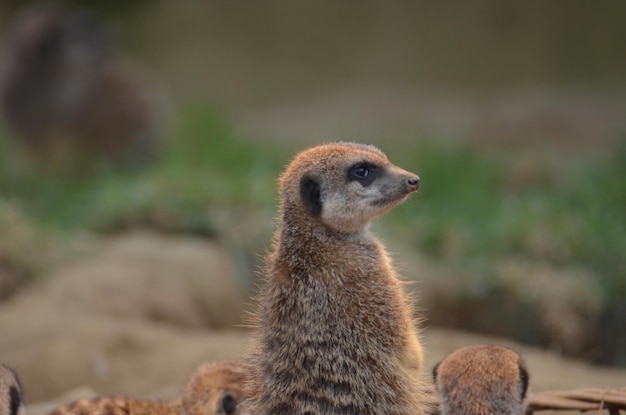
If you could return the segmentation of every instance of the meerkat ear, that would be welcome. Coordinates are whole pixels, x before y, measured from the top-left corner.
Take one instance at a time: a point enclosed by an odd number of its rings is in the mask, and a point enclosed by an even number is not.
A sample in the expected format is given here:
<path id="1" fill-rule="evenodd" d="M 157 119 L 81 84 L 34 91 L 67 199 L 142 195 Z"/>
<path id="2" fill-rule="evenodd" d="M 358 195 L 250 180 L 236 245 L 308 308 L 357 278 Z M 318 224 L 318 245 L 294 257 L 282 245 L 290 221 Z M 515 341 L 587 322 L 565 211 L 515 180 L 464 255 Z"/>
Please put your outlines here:
<path id="1" fill-rule="evenodd" d="M 435 385 L 436 387 L 438 372 L 438 368 L 441 362 L 439 362 L 433 367 L 432 372 L 433 382 Z"/>
<path id="2" fill-rule="evenodd" d="M 231 415 L 234 414 L 237 408 L 237 400 L 230 393 L 226 393 L 222 398 L 220 403 L 221 409 L 219 412 L 221 412 L 227 415 Z"/>
<path id="3" fill-rule="evenodd" d="M 523 400 L 526 396 L 529 380 L 529 375 L 527 370 L 524 365 L 519 365 L 521 384 L 522 382 L 521 399 Z"/>
<path id="4" fill-rule="evenodd" d="M 11 386 L 9 390 L 10 407 L 10 411 L 9 414 L 12 415 L 17 415 L 19 408 L 20 408 L 22 399 L 20 391 L 14 386 Z"/>
<path id="5" fill-rule="evenodd" d="M 301 180 L 300 185 L 300 195 L 305 206 L 310 213 L 316 216 L 320 216 L 322 209 L 322 204 L 320 192 L 319 185 L 312 177 L 308 176 L 304 176 Z"/>

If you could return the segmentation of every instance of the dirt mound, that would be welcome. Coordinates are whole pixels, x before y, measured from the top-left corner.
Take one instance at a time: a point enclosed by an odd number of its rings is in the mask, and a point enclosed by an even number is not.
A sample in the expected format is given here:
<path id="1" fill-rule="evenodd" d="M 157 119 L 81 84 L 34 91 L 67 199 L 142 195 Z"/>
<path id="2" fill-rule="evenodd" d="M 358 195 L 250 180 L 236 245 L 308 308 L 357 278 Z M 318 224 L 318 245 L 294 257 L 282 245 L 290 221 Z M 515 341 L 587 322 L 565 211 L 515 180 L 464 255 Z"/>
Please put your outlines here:
<path id="1" fill-rule="evenodd" d="M 231 328 L 239 323 L 244 303 L 242 292 L 228 254 L 217 242 L 211 240 L 166 236 L 148 232 L 138 232 L 112 238 L 102 243 L 100 248 L 87 257 L 60 268 L 46 277 L 44 283 L 34 287 L 21 298 L 22 302 L 44 303 L 52 310 L 104 315 L 118 318 L 168 323 L 179 327 L 210 328 Z"/>
<path id="2" fill-rule="evenodd" d="M 181 386 L 196 366 L 205 361 L 229 359 L 240 357 L 245 344 L 244 332 L 236 331 L 186 331 L 170 327 L 140 321 L 113 319 L 109 317 L 62 312 L 45 308 L 35 308 L 16 305 L 4 307 L 0 312 L 0 326 L 3 332 L 0 344 L 0 360 L 18 371 L 26 389 L 26 396 L 29 402 L 48 400 L 77 387 L 86 385 L 102 394 L 125 394 L 133 396 L 142 396 L 172 385 Z"/>
<path id="3" fill-rule="evenodd" d="M 243 335 L 232 328 L 239 324 L 244 304 L 242 292 L 228 255 L 217 242 L 201 239 L 166 236 L 147 232 L 136 232 L 98 242 L 79 260 L 60 266 L 2 305 L 0 309 L 0 361 L 16 368 L 21 374 L 28 390 L 27 399 L 32 402 L 51 398 L 76 387 L 87 385 L 101 393 L 141 395 L 172 385 L 180 385 L 198 364 L 204 361 L 238 357 L 244 345 Z"/>
<path id="4" fill-rule="evenodd" d="M 424 314 L 429 325 L 483 333 L 508 338 L 513 338 L 569 356 L 591 360 L 602 352 L 599 347 L 598 325 L 601 315 L 604 298 L 594 274 L 585 269 L 557 267 L 538 262 L 528 262 L 510 259 L 497 262 L 493 268 L 493 274 L 481 276 L 474 272 L 435 262 L 415 253 L 409 253 L 402 247 L 394 247 L 394 252 L 402 252 L 397 261 L 401 272 L 406 279 L 416 283 L 411 285 L 419 299 L 418 304 Z"/>
<path id="5" fill-rule="evenodd" d="M 32 413 L 91 394 L 169 397 L 180 388 L 198 365 L 206 361 L 242 358 L 249 333 L 232 329 L 239 321 L 245 301 L 227 253 L 214 241 L 139 232 L 97 242 L 82 259 L 58 268 L 43 280 L 5 302 L 0 308 L 0 361 L 14 367 L 21 375 L 29 403 L 53 400 L 47 404 L 34 406 Z M 626 371 L 603 369 L 561 358 L 551 353 L 517 345 L 506 340 L 445 330 L 427 329 L 423 335 L 426 351 L 425 378 L 437 361 L 456 348 L 474 343 L 497 343 L 511 346 L 521 351 L 528 363 L 533 390 L 561 389 L 588 386 L 626 386 Z M 420 306 L 429 313 L 433 322 L 449 306 L 438 295 L 447 289 L 444 272 L 413 256 L 406 255 L 408 262 L 400 261 L 402 273 L 419 281 Z M 518 283 L 533 273 L 515 266 L 522 273 L 509 276 L 508 284 L 514 292 L 530 295 Z M 588 299 L 586 284 L 572 287 L 572 293 L 582 291 Z M 543 280 L 538 272 L 537 281 Z"/>

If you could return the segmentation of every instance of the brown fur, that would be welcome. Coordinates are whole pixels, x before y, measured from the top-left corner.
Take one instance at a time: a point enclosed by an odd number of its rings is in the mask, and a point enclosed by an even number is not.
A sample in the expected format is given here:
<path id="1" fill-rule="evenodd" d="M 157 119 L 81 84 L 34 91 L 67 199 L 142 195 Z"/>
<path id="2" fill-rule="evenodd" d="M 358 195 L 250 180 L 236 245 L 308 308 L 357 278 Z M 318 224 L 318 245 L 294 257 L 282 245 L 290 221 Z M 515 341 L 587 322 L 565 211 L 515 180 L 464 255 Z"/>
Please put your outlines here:
<path id="1" fill-rule="evenodd" d="M 243 413 L 240 403 L 244 398 L 244 380 L 249 372 L 249 368 L 241 362 L 230 361 L 217 364 L 213 363 L 208 363 L 199 367 L 192 376 L 191 380 L 184 389 L 179 402 L 182 408 L 182 414 L 187 415 L 239 415 Z"/>
<path id="2" fill-rule="evenodd" d="M 178 407 L 162 402 L 136 400 L 131 398 L 120 396 L 115 397 L 98 397 L 90 399 L 82 399 L 65 406 L 60 407 L 55 409 L 50 415 L 182 415 Z"/>
<path id="3" fill-rule="evenodd" d="M 280 178 L 280 224 L 275 236 L 273 253 L 268 256 L 265 285 L 259 297 L 258 330 L 250 358 L 253 368 L 248 404 L 251 413 L 259 415 L 304 414 L 420 414 L 425 411 L 418 373 L 422 365 L 422 353 L 413 318 L 413 308 L 383 246 L 367 229 L 370 221 L 402 202 L 417 188 L 418 177 L 393 165 L 381 151 L 372 146 L 350 143 L 338 143 L 315 147 L 298 154 Z M 350 175 L 354 165 L 367 162 L 374 171 L 368 186 Z"/>
<path id="4" fill-rule="evenodd" d="M 231 361 L 216 363 L 207 363 L 200 366 L 194 373 L 182 392 L 181 396 L 171 402 L 163 402 L 143 400 L 137 400 L 126 397 L 99 397 L 91 399 L 82 399 L 56 409 L 49 415 L 238 415 L 242 414 L 240 403 L 243 398 L 243 381 L 247 368 L 243 363 Z"/>
<path id="5" fill-rule="evenodd" d="M 453 352 L 439 363 L 433 370 L 433 375 L 440 398 L 440 406 L 442 415 L 521 415 L 525 413 L 528 374 L 521 356 L 513 350 L 499 346 L 487 345 L 477 345 L 464 347 Z"/>
<path id="6" fill-rule="evenodd" d="M 0 364 L 0 415 L 25 415 L 26 411 L 24 403 L 22 387 L 19 379 L 16 373 L 11 369 L 4 365 Z"/>
<path id="7" fill-rule="evenodd" d="M 52 8 L 37 7 L 22 13 L 16 20 L 3 57 L 3 69 L 0 74 L 0 110 L 14 136 L 40 163 L 63 167 L 69 163 L 77 165 L 100 159 L 120 164 L 149 160 L 158 147 L 157 109 L 154 102 L 155 94 L 139 73 L 117 56 L 111 36 L 101 22 L 84 12 L 66 12 Z"/>

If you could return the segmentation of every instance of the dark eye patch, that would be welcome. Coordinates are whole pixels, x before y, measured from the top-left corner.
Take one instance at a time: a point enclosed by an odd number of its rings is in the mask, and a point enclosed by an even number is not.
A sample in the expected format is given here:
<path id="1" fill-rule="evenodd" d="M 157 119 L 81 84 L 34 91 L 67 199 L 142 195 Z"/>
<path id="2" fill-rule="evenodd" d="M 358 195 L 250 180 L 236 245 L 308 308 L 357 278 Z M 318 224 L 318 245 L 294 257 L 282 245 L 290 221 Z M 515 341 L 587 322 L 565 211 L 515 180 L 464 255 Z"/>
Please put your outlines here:
<path id="1" fill-rule="evenodd" d="M 302 178 L 300 184 L 300 196 L 302 200 L 304 205 L 310 213 L 315 216 L 319 216 L 322 210 L 322 203 L 320 191 L 319 184 L 316 180 L 311 177 L 307 175 Z"/>
<path id="2" fill-rule="evenodd" d="M 364 186 L 369 186 L 376 178 L 380 173 L 380 167 L 366 162 L 360 162 L 351 166 L 348 170 L 348 181 L 357 181 Z"/>

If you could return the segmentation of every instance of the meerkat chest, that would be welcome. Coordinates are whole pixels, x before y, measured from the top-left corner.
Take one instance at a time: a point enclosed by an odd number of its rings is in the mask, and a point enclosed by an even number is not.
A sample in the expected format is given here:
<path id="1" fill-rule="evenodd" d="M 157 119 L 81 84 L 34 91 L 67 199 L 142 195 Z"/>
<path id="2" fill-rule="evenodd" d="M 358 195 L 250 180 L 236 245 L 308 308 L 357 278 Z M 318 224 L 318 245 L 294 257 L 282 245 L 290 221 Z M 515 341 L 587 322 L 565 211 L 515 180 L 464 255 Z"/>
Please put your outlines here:
<path id="1" fill-rule="evenodd" d="M 337 338 L 350 339 L 355 342 L 366 341 L 370 344 L 382 347 L 393 347 L 393 343 L 402 341 L 404 325 L 400 296 L 395 287 L 387 279 L 358 272 L 354 275 L 335 275 L 327 272 L 324 276 L 316 275 L 300 276 L 276 287 L 274 293 L 266 303 L 267 323 L 273 327 L 280 327 L 280 333 L 291 333 L 294 337 L 299 337 L 315 339 L 326 338 L 330 341 Z"/>

